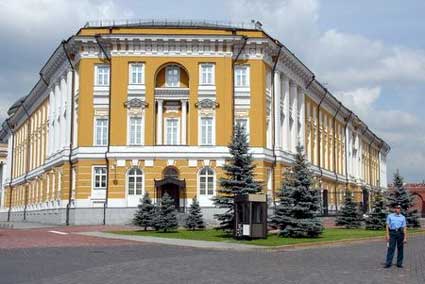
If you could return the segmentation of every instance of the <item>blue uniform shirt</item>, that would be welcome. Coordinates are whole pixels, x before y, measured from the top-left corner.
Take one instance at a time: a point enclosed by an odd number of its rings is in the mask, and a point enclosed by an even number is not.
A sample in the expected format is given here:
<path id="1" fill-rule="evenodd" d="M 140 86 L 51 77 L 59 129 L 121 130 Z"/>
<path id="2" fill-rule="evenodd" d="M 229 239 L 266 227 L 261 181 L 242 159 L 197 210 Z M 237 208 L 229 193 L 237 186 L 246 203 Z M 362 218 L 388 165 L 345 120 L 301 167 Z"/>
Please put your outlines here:
<path id="1" fill-rule="evenodd" d="M 406 218 L 401 214 L 398 215 L 394 213 L 388 214 L 386 222 L 389 227 L 389 229 L 394 230 L 406 227 Z"/>

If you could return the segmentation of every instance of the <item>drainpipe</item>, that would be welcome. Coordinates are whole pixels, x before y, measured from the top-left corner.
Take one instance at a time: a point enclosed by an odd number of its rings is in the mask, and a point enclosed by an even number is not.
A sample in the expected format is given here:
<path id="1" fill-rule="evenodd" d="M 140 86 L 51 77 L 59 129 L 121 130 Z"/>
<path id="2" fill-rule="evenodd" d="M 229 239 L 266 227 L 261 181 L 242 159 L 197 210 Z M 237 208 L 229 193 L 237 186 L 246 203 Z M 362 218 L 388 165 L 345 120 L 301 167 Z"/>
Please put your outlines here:
<path id="1" fill-rule="evenodd" d="M 106 225 L 106 210 L 108 205 L 109 187 L 109 172 L 110 162 L 108 156 L 108 155 L 110 151 L 111 129 L 111 104 L 112 88 L 111 90 L 112 82 L 112 68 L 111 56 L 107 54 L 106 50 L 105 49 L 102 45 L 100 41 L 101 37 L 98 33 L 95 37 L 96 42 L 98 45 L 101 51 L 104 55 L 106 59 L 109 63 L 110 70 L 109 71 L 109 85 L 108 108 L 108 132 L 107 151 L 105 152 L 106 170 L 106 184 L 105 199 L 103 211 L 103 225 Z M 111 34 L 111 29 L 109 31 Z"/>
<path id="2" fill-rule="evenodd" d="M 337 191 L 338 175 L 336 169 L 336 119 L 342 107 L 342 103 L 340 101 L 339 106 L 334 116 L 333 117 L 333 169 L 335 177 L 335 184 L 334 191 L 335 205 L 335 209 L 337 213 L 338 211 Z"/>
<path id="3" fill-rule="evenodd" d="M 275 208 L 276 204 L 275 203 L 275 198 L 274 191 L 276 183 L 275 182 L 275 169 L 277 162 L 277 156 L 275 150 L 276 145 L 275 144 L 276 129 L 275 112 L 276 112 L 275 105 L 276 96 L 275 89 L 275 80 L 274 80 L 276 68 L 278 63 L 281 52 L 282 46 L 279 46 L 279 48 L 277 56 L 272 68 L 271 77 L 272 99 L 272 103 L 271 107 L 272 107 L 271 115 L 273 123 L 272 134 L 272 151 L 273 155 L 272 170 L 272 200 Z"/>
<path id="4" fill-rule="evenodd" d="M 232 138 L 234 134 L 235 116 L 235 101 L 236 103 L 235 94 L 235 73 L 234 75 L 236 62 L 238 60 L 247 43 L 248 38 L 247 36 L 243 36 L 242 39 L 244 40 L 242 46 L 237 55 L 232 61 L 232 101 L 233 99 L 232 108 Z"/>
<path id="5" fill-rule="evenodd" d="M 354 112 L 350 111 L 350 114 L 346 121 L 345 125 L 344 126 L 345 145 L 345 167 L 346 185 L 346 191 L 348 191 L 349 178 L 348 177 L 348 138 L 347 131 L 348 125 L 352 118 Z"/>
<path id="6" fill-rule="evenodd" d="M 23 216 L 23 220 L 26 221 L 26 217 L 28 201 L 28 182 L 27 178 L 30 168 L 30 150 L 31 144 L 30 146 L 31 127 L 30 116 L 28 111 L 25 106 L 25 101 L 24 103 L 23 101 L 22 106 L 27 117 L 28 122 L 27 145 L 27 153 L 25 169 L 26 171 L 24 178 L 25 185 L 24 208 Z"/>
<path id="7" fill-rule="evenodd" d="M 69 174 L 69 186 L 68 199 L 68 203 L 66 207 L 66 225 L 69 226 L 70 216 L 70 210 L 72 199 L 73 172 L 72 154 L 73 148 L 73 142 L 74 134 L 73 136 L 74 128 L 74 105 L 75 83 L 75 68 L 72 62 L 71 55 L 67 49 L 67 42 L 62 40 L 62 46 L 70 67 L 72 71 L 71 86 L 71 100 L 70 105 L 71 103 L 70 110 L 71 108 L 70 115 L 70 134 L 69 154 L 68 159 L 70 171 Z"/>
<path id="8" fill-rule="evenodd" d="M 317 107 L 317 123 L 318 141 L 317 145 L 318 151 L 318 165 L 320 173 L 320 179 L 321 179 L 323 175 L 323 171 L 321 165 L 321 140 L 320 129 L 321 125 L 320 120 L 320 108 L 325 98 L 327 97 L 328 92 L 329 91 L 325 88 L 324 87 L 325 93 L 321 99 Z"/>
<path id="9" fill-rule="evenodd" d="M 9 191 L 9 208 L 8 213 L 7 222 L 10 222 L 10 219 L 12 207 L 12 196 L 13 190 L 12 185 L 13 175 L 14 157 L 15 137 L 13 129 L 10 125 L 9 123 L 9 119 L 6 119 L 6 122 L 11 132 L 12 136 L 11 158 L 10 161 L 11 161 L 10 168 L 10 172 Z"/>

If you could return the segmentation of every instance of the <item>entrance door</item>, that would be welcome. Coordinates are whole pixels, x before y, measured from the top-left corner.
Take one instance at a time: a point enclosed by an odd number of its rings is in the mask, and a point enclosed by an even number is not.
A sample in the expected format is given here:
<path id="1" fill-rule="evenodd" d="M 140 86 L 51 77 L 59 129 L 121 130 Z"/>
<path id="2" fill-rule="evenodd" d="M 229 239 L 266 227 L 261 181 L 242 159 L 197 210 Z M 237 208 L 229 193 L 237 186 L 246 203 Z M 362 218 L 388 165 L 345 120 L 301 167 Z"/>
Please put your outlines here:
<path id="1" fill-rule="evenodd" d="M 173 184 L 169 183 L 164 185 L 163 186 L 161 190 L 161 197 L 167 192 L 170 197 L 173 198 L 176 210 L 178 210 L 180 206 L 179 201 L 179 189 L 178 185 Z"/>
<path id="2" fill-rule="evenodd" d="M 323 213 L 326 217 L 329 213 L 328 208 L 328 190 L 325 189 L 324 191 L 323 189 L 322 198 Z"/>

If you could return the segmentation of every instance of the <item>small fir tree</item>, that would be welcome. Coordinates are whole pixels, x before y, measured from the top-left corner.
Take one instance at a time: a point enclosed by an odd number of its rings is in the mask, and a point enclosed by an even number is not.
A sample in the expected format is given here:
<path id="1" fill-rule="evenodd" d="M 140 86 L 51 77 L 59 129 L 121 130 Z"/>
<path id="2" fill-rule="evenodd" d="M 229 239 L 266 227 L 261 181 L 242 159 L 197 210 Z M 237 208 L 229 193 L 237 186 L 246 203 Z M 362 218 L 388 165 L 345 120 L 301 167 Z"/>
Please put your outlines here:
<path id="1" fill-rule="evenodd" d="M 381 189 L 377 189 L 374 193 L 374 200 L 372 209 L 370 213 L 366 219 L 365 218 L 366 229 L 369 230 L 380 230 L 385 229 L 387 212 L 385 206 L 385 200 Z"/>
<path id="2" fill-rule="evenodd" d="M 323 227 L 321 222 L 317 217 L 320 207 L 320 198 L 317 190 L 313 188 L 313 175 L 309 168 L 308 164 L 303 153 L 303 148 L 299 146 L 297 152 L 295 163 L 291 169 L 285 173 L 285 177 L 281 191 L 278 195 L 280 202 L 276 208 L 275 213 L 271 219 L 271 225 L 279 229 L 281 236 L 288 237 L 318 237 L 323 231 Z"/>
<path id="3" fill-rule="evenodd" d="M 403 177 L 399 174 L 398 170 L 394 175 L 393 188 L 388 191 L 387 198 L 388 204 L 387 204 L 390 208 L 394 208 L 398 203 L 401 207 L 401 212 L 406 218 L 406 222 L 408 227 L 416 228 L 420 227 L 418 212 L 416 209 L 411 209 L 414 205 L 414 197 L 405 189 L 403 181 Z"/>
<path id="4" fill-rule="evenodd" d="M 138 206 L 138 210 L 136 212 L 133 220 L 133 224 L 137 226 L 144 227 L 145 232 L 146 231 L 148 227 L 152 227 L 153 225 L 154 220 L 156 211 L 155 210 L 155 206 L 153 205 L 148 193 L 146 192 L 143 197 L 143 198 Z"/>
<path id="5" fill-rule="evenodd" d="M 154 222 L 154 226 L 156 230 L 161 230 L 164 232 L 166 232 L 170 230 L 176 229 L 178 225 L 177 217 L 173 198 L 168 195 L 168 193 L 164 193 L 164 194 L 161 199 L 160 205 L 158 208 Z"/>
<path id="6" fill-rule="evenodd" d="M 234 197 L 241 194 L 249 194 L 256 193 L 261 191 L 261 184 L 254 179 L 254 172 L 255 166 L 253 162 L 252 156 L 249 152 L 246 130 L 239 123 L 234 126 L 234 134 L 231 142 L 228 147 L 231 157 L 230 161 L 224 165 L 223 169 L 226 176 L 225 178 L 220 179 L 220 189 L 218 190 L 218 194 L 213 200 L 215 205 L 219 208 L 225 209 L 225 212 L 220 214 L 215 214 L 215 218 L 219 221 L 219 225 L 217 229 L 221 229 L 227 232 L 233 232 L 235 228 L 234 209 Z"/>
<path id="7" fill-rule="evenodd" d="M 185 227 L 190 230 L 203 229 L 205 228 L 205 225 L 199 204 L 195 196 L 192 200 L 192 202 L 189 209 L 189 214 L 185 222 Z"/>
<path id="8" fill-rule="evenodd" d="M 348 190 L 346 193 L 343 206 L 341 209 L 340 213 L 336 218 L 336 225 L 339 226 L 343 226 L 348 229 L 356 228 L 360 228 L 361 227 L 363 218 L 362 219 L 362 214 L 359 209 L 357 205 L 354 201 L 352 192 Z"/>

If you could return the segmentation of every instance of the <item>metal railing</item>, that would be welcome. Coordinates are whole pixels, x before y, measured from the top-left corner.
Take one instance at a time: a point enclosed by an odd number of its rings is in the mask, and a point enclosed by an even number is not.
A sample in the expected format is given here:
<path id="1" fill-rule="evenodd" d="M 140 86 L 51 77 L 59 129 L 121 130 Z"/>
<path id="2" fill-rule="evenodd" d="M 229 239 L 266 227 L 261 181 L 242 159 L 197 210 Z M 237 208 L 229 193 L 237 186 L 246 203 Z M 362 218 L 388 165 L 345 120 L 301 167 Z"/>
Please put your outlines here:
<path id="1" fill-rule="evenodd" d="M 250 23 L 238 23 L 221 21 L 199 20 L 184 20 L 150 19 L 126 19 L 110 20 L 105 20 L 88 21 L 85 25 L 84 28 L 103 27 L 179 27 L 202 28 L 228 28 L 245 29 L 249 29 L 262 30 L 262 25 L 260 22 L 252 20 Z"/>

